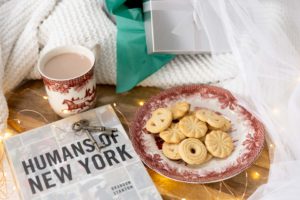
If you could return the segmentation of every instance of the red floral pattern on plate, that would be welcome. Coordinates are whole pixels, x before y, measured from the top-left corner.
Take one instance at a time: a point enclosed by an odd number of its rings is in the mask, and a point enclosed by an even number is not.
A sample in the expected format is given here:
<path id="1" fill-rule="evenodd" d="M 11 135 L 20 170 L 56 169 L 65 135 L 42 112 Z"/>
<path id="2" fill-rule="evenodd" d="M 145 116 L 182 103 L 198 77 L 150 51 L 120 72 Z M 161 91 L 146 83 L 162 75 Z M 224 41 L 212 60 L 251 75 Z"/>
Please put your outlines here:
<path id="1" fill-rule="evenodd" d="M 130 127 L 130 134 L 134 148 L 145 164 L 157 172 L 175 180 L 192 183 L 205 183 L 214 182 L 230 178 L 240 173 L 251 165 L 256 159 L 262 150 L 264 142 L 264 128 L 261 122 L 255 118 L 252 114 L 239 104 L 235 97 L 227 90 L 217 87 L 205 85 L 191 85 L 185 86 L 177 87 L 164 91 L 153 97 L 138 110 Z M 249 128 L 248 132 L 243 132 L 245 139 L 238 144 L 243 145 L 243 151 L 239 153 L 235 161 L 227 164 L 225 170 L 211 170 L 204 173 L 197 173 L 197 170 L 201 171 L 201 166 L 195 170 L 196 169 L 189 169 L 179 170 L 176 166 L 164 161 L 160 153 L 150 153 L 143 135 L 147 134 L 144 128 L 146 122 L 150 117 L 152 111 L 160 107 L 167 107 L 168 103 L 183 98 L 200 98 L 209 101 L 217 101 L 218 103 L 219 109 L 224 110 L 226 109 L 241 117 L 244 123 L 246 123 Z M 156 152 L 161 151 L 156 139 Z M 172 162 L 182 163 L 182 161 L 169 161 Z"/>

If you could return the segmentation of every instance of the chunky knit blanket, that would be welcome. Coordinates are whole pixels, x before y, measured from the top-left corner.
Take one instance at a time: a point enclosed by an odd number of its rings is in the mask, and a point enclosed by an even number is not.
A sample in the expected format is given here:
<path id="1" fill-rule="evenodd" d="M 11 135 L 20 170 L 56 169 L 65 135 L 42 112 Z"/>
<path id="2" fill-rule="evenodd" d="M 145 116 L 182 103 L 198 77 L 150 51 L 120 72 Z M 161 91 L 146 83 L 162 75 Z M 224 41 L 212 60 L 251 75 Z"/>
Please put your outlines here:
<path id="1" fill-rule="evenodd" d="M 4 129 L 8 115 L 8 110 L 5 97 L 5 94 L 13 89 L 25 79 L 39 79 L 40 77 L 36 67 L 40 54 L 53 48 L 61 45 L 72 44 L 77 44 L 85 46 L 93 50 L 96 56 L 96 71 L 97 83 L 106 84 L 115 84 L 116 78 L 116 27 L 110 20 L 102 10 L 101 1 L 97 0 L 46 0 L 0 0 L 0 86 L 0 126 L 0 130 Z M 225 54 L 212 57 L 209 55 L 186 55 L 178 56 L 159 71 L 139 84 L 142 86 L 152 86 L 167 87 L 190 83 L 220 83 L 224 85 L 232 85 L 231 80 L 235 79 L 238 73 L 234 60 L 230 54 Z"/>

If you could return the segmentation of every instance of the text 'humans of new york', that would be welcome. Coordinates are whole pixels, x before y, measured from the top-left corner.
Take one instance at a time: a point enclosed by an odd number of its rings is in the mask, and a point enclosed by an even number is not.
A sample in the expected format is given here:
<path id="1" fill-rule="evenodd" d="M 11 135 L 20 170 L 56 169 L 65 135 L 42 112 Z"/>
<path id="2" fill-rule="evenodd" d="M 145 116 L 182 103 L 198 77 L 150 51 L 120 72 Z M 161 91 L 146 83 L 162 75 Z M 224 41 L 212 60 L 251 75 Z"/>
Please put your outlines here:
<path id="1" fill-rule="evenodd" d="M 86 154 L 90 154 L 96 151 L 95 147 L 88 138 L 84 140 L 64 147 L 59 150 L 54 150 L 29 159 L 25 161 L 22 161 L 22 165 L 26 174 L 29 175 L 38 171 L 43 170 L 48 168 L 50 170 L 30 178 L 28 178 L 28 182 L 30 186 L 32 194 L 36 194 L 39 190 L 41 192 L 56 186 L 57 184 L 52 178 L 54 175 L 60 183 L 64 183 L 72 180 L 72 166 L 67 162 L 79 156 L 81 157 Z M 118 145 L 118 139 L 119 135 L 116 131 L 110 136 L 103 134 L 99 135 L 99 139 L 105 144 L 105 148 L 98 154 L 88 155 L 82 159 L 77 160 L 78 164 L 83 167 L 86 173 L 90 174 L 92 169 L 101 170 L 105 169 L 105 168 L 133 158 L 126 150 L 126 145 L 122 144 Z M 48 167 L 50 167 L 61 164 L 63 162 L 63 166 L 52 169 Z M 106 148 L 112 145 L 112 144 L 116 144 L 115 148 L 111 149 Z"/>

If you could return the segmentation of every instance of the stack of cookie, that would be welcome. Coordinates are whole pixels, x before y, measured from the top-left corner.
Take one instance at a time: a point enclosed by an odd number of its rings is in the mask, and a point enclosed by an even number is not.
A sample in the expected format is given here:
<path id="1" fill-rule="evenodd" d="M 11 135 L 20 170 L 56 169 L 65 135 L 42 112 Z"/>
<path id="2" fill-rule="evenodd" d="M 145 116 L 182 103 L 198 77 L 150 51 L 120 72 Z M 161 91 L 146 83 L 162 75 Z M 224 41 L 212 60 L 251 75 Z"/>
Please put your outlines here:
<path id="1" fill-rule="evenodd" d="M 202 109 L 192 112 L 190 110 L 190 104 L 187 102 L 178 102 L 169 108 L 159 108 L 153 112 L 151 118 L 146 122 L 146 130 L 154 134 L 158 134 L 164 141 L 162 148 L 163 154 L 168 158 L 172 160 L 177 160 L 181 159 L 187 163 L 187 164 L 196 165 L 202 164 L 214 157 L 219 158 L 226 158 L 231 154 L 234 148 L 233 142 L 231 136 L 227 133 L 231 128 L 231 124 L 229 120 L 213 111 L 206 109 Z"/>

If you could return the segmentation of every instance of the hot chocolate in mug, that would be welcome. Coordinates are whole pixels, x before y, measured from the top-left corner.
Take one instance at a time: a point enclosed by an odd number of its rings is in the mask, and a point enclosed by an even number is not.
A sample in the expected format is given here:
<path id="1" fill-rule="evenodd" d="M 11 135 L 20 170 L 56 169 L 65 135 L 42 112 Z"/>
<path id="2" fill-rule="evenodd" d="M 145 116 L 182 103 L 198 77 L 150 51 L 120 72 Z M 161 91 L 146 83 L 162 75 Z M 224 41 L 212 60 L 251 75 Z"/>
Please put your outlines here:
<path id="1" fill-rule="evenodd" d="M 82 46 L 61 46 L 63 47 L 58 47 L 47 52 L 40 57 L 38 65 L 38 69 L 43 79 L 49 102 L 54 111 L 61 117 L 66 117 L 86 110 L 94 107 L 96 100 L 96 81 L 94 73 L 94 69 L 95 57 L 92 51 Z"/>

